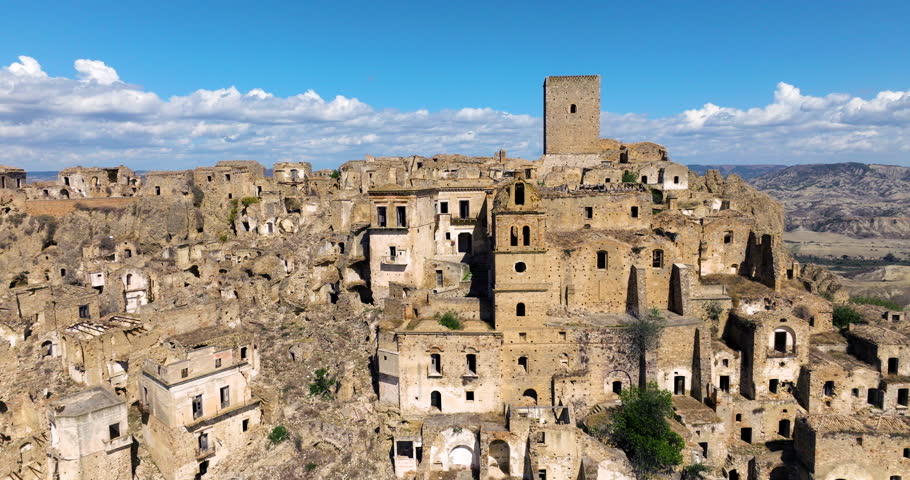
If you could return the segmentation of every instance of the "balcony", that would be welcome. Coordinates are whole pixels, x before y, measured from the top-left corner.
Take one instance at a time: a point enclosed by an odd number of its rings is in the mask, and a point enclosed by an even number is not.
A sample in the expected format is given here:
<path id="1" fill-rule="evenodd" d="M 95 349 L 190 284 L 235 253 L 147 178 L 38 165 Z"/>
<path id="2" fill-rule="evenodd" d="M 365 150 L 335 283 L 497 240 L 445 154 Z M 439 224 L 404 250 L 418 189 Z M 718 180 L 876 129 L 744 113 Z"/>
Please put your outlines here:
<path id="1" fill-rule="evenodd" d="M 478 220 L 475 218 L 461 218 L 453 217 L 450 221 L 451 225 L 456 226 L 472 226 L 477 224 Z"/>
<path id="2" fill-rule="evenodd" d="M 405 254 L 400 254 L 393 256 L 381 256 L 381 263 L 387 265 L 391 265 L 404 266 L 408 264 L 408 256 L 405 252 Z"/>
<path id="3" fill-rule="evenodd" d="M 797 348 L 795 345 L 784 351 L 782 351 L 772 348 L 768 348 L 767 358 L 780 358 L 797 357 Z"/>
<path id="4" fill-rule="evenodd" d="M 201 445 L 197 447 L 196 456 L 197 460 L 199 460 L 212 456 L 216 453 L 216 449 L 213 442 L 209 441 L 206 445 Z"/>
<path id="5" fill-rule="evenodd" d="M 133 440 L 131 435 L 119 435 L 121 436 L 109 440 L 105 440 L 104 443 L 105 451 L 108 453 L 127 447 L 131 445 Z"/>

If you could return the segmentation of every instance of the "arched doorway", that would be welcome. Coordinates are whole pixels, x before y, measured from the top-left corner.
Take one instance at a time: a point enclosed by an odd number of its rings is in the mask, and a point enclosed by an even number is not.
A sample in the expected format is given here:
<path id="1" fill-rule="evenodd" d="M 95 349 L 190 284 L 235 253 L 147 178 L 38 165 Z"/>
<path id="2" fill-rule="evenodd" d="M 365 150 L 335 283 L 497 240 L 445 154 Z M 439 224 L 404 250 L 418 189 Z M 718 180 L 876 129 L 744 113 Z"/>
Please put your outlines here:
<path id="1" fill-rule="evenodd" d="M 510 471 L 510 447 L 504 440 L 494 440 L 489 447 L 489 466 L 491 469 L 496 468 L 504 475 L 509 475 Z"/>
<path id="2" fill-rule="evenodd" d="M 533 389 L 528 389 L 523 392 L 522 396 L 523 398 L 527 398 L 532 400 L 534 405 L 537 405 L 538 400 L 538 396 L 536 391 Z"/>
<path id="3" fill-rule="evenodd" d="M 460 445 L 452 449 L 449 454 L 449 470 L 466 470 L 472 468 L 474 454 L 472 449 L 464 445 Z"/>

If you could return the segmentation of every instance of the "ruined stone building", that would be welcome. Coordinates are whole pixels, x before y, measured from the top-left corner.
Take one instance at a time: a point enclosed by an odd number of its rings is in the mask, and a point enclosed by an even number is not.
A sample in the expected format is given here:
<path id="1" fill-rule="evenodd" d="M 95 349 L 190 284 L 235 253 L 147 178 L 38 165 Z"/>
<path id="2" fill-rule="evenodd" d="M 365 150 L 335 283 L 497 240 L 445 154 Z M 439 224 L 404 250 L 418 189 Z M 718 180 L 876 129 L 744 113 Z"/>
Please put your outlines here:
<path id="1" fill-rule="evenodd" d="M 702 178 L 672 160 L 665 146 L 600 138 L 600 76 L 547 77 L 543 84 L 544 152 L 538 160 L 510 158 L 504 149 L 486 157 L 451 154 L 401 157 L 371 156 L 315 172 L 308 162 L 287 161 L 274 164 L 271 174 L 258 161 L 234 160 L 183 171 L 134 172 L 126 167 L 76 167 L 62 170 L 55 181 L 27 183 L 23 170 L 0 166 L 0 367 L 11 374 L 0 376 L 0 480 L 290 478 L 615 480 L 636 478 L 630 458 L 604 435 L 625 390 L 651 381 L 673 395 L 672 429 L 684 439 L 683 463 L 666 476 L 678 479 L 683 466 L 705 465 L 704 478 L 734 480 L 907 480 L 910 472 L 910 327 L 907 312 L 868 306 L 862 323 L 839 329 L 833 325 L 834 306 L 847 300 L 846 293 L 820 287 L 831 280 L 824 268 L 794 262 L 783 245 L 783 209 L 737 177 L 711 171 Z M 658 319 L 664 327 L 655 346 L 640 355 L 631 347 L 630 326 L 642 319 Z"/>

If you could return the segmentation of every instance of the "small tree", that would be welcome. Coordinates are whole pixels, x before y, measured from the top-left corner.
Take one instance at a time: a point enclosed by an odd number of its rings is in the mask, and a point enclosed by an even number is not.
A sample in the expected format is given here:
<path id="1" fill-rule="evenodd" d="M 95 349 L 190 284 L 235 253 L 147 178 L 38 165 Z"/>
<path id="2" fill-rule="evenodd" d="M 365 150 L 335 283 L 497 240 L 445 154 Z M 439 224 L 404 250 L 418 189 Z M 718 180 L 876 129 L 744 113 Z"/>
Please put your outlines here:
<path id="1" fill-rule="evenodd" d="M 328 369 L 324 368 L 321 368 L 315 371 L 315 378 L 313 382 L 309 384 L 309 394 L 312 396 L 317 396 L 327 400 L 332 399 L 333 395 L 332 388 L 336 383 L 335 379 L 328 376 Z"/>
<path id="2" fill-rule="evenodd" d="M 835 305 L 833 312 L 833 325 L 839 328 L 847 328 L 849 324 L 861 322 L 862 318 L 858 312 L 848 305 Z"/>
<path id="3" fill-rule="evenodd" d="M 272 429 L 268 436 L 268 438 L 272 444 L 277 444 L 282 442 L 288 438 L 289 433 L 286 427 L 279 425 Z"/>
<path id="4" fill-rule="evenodd" d="M 638 181 L 638 175 L 634 172 L 627 170 L 623 172 L 622 177 L 622 182 L 625 183 L 634 183 Z"/>
<path id="5" fill-rule="evenodd" d="M 721 315 L 723 311 L 723 307 L 721 306 L 719 302 L 711 300 L 705 304 L 705 312 L 707 317 L 711 320 L 715 322 L 719 321 Z"/>
<path id="6" fill-rule="evenodd" d="M 683 460 L 681 452 L 685 444 L 684 440 L 672 430 L 668 420 L 673 414 L 671 392 L 660 390 L 655 383 L 648 383 L 645 388 L 632 387 L 621 392 L 621 406 L 615 416 L 612 433 L 615 441 L 627 454 L 639 477 L 645 479 L 656 473 L 668 471 L 672 466 L 680 464 Z"/>
<path id="7" fill-rule="evenodd" d="M 456 313 L 452 311 L 448 311 L 439 318 L 438 323 L 443 326 L 451 330 L 459 330 L 463 327 Z"/>
<path id="8" fill-rule="evenodd" d="M 704 474 L 710 471 L 712 469 L 709 466 L 701 463 L 696 463 L 685 466 L 681 471 L 681 480 L 699 480 L 704 479 Z"/>
<path id="9" fill-rule="evenodd" d="M 333 170 L 329 178 L 336 179 L 340 178 L 341 175 L 339 170 L 335 169 L 337 170 Z"/>
<path id="10" fill-rule="evenodd" d="M 627 325 L 627 334 L 629 338 L 632 353 L 639 357 L 639 386 L 644 387 L 646 383 L 647 359 L 646 360 L 647 352 L 656 347 L 662 332 L 665 326 L 665 321 L 660 311 L 653 307 L 648 313 L 637 318 Z"/>

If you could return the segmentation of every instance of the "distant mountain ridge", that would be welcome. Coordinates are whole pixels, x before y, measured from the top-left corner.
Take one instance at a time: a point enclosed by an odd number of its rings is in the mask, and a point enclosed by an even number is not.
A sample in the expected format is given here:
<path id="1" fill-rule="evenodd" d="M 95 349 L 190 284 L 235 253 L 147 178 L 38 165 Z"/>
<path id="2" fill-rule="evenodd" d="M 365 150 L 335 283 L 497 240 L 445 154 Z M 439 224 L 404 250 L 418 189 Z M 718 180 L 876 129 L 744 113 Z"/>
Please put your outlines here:
<path id="1" fill-rule="evenodd" d="M 910 238 L 910 167 L 856 163 L 795 165 L 765 174 L 750 180 L 753 185 L 782 202 L 787 210 L 787 229 L 802 227 L 815 231 L 833 232 L 856 237 Z"/>
<path id="2" fill-rule="evenodd" d="M 787 165 L 768 164 L 746 165 L 714 165 L 692 164 L 686 166 L 691 170 L 695 172 L 699 175 L 704 175 L 709 169 L 717 170 L 725 176 L 731 174 L 735 174 L 747 181 L 760 176 L 787 168 Z"/>

